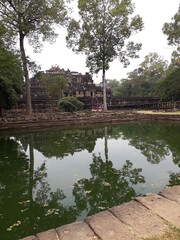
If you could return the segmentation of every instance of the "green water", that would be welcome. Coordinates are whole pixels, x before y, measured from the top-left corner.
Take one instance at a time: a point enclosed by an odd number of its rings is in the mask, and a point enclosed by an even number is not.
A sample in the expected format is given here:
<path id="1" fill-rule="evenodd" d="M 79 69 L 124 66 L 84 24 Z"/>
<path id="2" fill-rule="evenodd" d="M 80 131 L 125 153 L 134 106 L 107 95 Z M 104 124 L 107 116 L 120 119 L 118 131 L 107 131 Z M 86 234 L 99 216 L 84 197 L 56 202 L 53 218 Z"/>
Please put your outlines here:
<path id="1" fill-rule="evenodd" d="M 166 186 L 180 185 L 180 125 L 160 124 L 139 124 L 126 124 L 115 126 L 96 126 L 84 128 L 62 129 L 55 129 L 24 133 L 1 133 L 0 138 L 0 239 L 5 240 L 14 240 L 52 228 L 84 219 L 87 215 L 91 215 L 108 208 L 130 200 L 138 195 L 144 195 L 150 192 L 156 193 Z"/>

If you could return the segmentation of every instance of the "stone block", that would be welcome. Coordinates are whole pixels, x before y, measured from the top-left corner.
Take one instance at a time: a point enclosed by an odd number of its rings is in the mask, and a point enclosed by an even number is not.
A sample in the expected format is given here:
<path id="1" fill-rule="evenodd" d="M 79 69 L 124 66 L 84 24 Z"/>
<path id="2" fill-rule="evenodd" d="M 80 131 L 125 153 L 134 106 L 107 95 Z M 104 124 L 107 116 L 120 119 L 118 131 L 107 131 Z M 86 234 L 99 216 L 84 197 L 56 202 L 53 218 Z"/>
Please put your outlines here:
<path id="1" fill-rule="evenodd" d="M 57 233 L 54 229 L 52 229 L 38 234 L 37 235 L 38 240 L 60 240 Z"/>
<path id="2" fill-rule="evenodd" d="M 160 196 L 161 194 L 162 196 L 178 203 L 179 205 L 180 203 L 180 186 L 175 186 L 171 187 L 165 188 L 160 192 Z"/>
<path id="3" fill-rule="evenodd" d="M 151 237 L 161 235 L 167 230 L 167 226 L 163 221 L 162 219 L 158 217 L 145 207 L 141 204 L 136 201 L 133 200 L 133 201 L 114 207 L 108 210 L 114 215 L 121 221 L 128 226 L 132 228 L 135 233 L 139 236 L 144 238 L 149 237 Z"/>
<path id="4" fill-rule="evenodd" d="M 96 234 L 97 235 L 103 240 L 133 240 L 137 239 L 135 235 L 128 229 L 128 227 L 112 214 L 108 211 L 104 211 L 104 212 L 99 213 L 90 217 L 87 217 L 85 220 L 90 226 Z"/>
<path id="5" fill-rule="evenodd" d="M 57 232 L 59 236 L 60 240 L 98 240 L 97 235 L 96 237 L 94 233 L 91 229 L 85 222 L 81 221 L 82 222 L 78 222 L 62 226 L 56 229 Z"/>
<path id="6" fill-rule="evenodd" d="M 136 198 L 138 202 L 139 202 L 145 206 L 153 212 L 157 214 L 170 223 L 176 226 L 176 227 L 180 227 L 180 205 L 175 202 L 161 196 L 157 194 L 151 194 L 151 195 L 144 197 L 138 197 Z"/>

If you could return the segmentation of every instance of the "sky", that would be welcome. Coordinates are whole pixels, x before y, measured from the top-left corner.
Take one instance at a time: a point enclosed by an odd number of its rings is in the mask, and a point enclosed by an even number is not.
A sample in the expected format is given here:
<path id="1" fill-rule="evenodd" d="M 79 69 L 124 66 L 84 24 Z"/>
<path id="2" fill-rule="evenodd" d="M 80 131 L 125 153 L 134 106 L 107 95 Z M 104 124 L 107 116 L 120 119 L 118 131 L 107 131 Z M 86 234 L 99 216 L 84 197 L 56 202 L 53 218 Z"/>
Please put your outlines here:
<path id="1" fill-rule="evenodd" d="M 106 73 L 106 79 L 114 79 L 119 80 L 127 77 L 127 74 L 137 68 L 138 68 L 139 64 L 143 61 L 145 56 L 152 52 L 156 52 L 166 60 L 170 61 L 172 51 L 176 49 L 168 45 L 167 40 L 167 36 L 163 34 L 162 29 L 164 22 L 171 22 L 171 18 L 177 13 L 180 2 L 179 0 L 132 0 L 135 5 L 135 14 L 139 14 L 142 18 L 144 23 L 144 29 L 139 33 L 132 36 L 131 40 L 142 43 L 142 49 L 139 53 L 139 58 L 130 60 L 131 64 L 127 68 L 123 68 L 123 66 L 120 62 L 118 58 L 113 61 L 110 65 L 110 69 Z M 66 30 L 62 28 L 57 29 L 58 37 L 55 43 L 51 44 L 47 43 L 43 43 L 43 48 L 41 53 L 34 53 L 31 47 L 27 45 L 26 47 L 27 53 L 36 63 L 40 65 L 43 71 L 48 70 L 52 65 L 57 65 L 61 68 L 68 69 L 72 71 L 76 71 L 82 73 L 88 72 L 88 68 L 86 66 L 86 56 L 82 54 L 76 54 L 66 47 L 66 42 L 65 38 L 66 34 Z M 100 83 L 102 80 L 102 74 L 101 72 L 97 75 L 93 75 L 93 79 L 95 83 Z M 72 0 L 71 5 L 75 11 L 75 17 L 77 14 L 77 0 Z"/>

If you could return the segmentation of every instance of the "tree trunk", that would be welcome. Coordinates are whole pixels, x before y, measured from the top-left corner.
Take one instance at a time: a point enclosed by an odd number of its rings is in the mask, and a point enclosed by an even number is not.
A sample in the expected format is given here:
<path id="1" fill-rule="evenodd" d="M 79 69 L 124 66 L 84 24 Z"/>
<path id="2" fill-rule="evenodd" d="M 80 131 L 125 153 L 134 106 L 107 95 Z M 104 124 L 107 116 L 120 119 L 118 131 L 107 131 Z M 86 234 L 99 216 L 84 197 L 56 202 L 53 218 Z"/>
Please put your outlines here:
<path id="1" fill-rule="evenodd" d="M 3 117 L 3 111 L 2 104 L 2 100 L 0 98 L 0 117 Z"/>
<path id="2" fill-rule="evenodd" d="M 21 57 L 23 64 L 23 69 L 26 85 L 26 114 L 29 115 L 32 113 L 31 100 L 30 82 L 29 75 L 28 71 L 27 62 L 24 46 L 24 37 L 23 33 L 19 33 L 20 41 L 20 45 Z"/>
<path id="3" fill-rule="evenodd" d="M 108 145 L 107 132 L 107 127 L 105 127 L 105 160 L 108 161 Z"/>
<path id="4" fill-rule="evenodd" d="M 103 73 L 102 77 L 103 85 L 103 103 L 104 107 L 103 105 L 103 111 L 106 112 L 107 111 L 107 107 L 106 94 L 106 87 L 105 74 L 105 70 L 103 67 Z"/>

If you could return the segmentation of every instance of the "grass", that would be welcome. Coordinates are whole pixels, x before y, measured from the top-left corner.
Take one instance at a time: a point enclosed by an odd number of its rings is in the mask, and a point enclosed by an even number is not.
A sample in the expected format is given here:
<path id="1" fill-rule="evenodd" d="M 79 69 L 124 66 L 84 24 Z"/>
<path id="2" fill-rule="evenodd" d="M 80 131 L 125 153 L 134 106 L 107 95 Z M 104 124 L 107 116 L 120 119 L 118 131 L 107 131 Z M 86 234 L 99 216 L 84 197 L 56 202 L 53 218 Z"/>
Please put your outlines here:
<path id="1" fill-rule="evenodd" d="M 145 238 L 144 240 L 180 240 L 180 229 L 174 227 L 170 227 L 162 236 L 149 238 Z"/>

